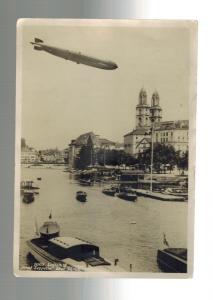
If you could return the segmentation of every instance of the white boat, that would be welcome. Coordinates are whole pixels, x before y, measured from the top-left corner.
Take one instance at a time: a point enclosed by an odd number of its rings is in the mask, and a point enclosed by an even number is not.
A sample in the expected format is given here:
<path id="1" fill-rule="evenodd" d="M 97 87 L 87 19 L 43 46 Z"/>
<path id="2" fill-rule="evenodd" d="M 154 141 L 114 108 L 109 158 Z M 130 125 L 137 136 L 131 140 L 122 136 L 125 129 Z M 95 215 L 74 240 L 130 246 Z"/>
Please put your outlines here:
<path id="1" fill-rule="evenodd" d="M 114 263 L 111 262 L 100 256 L 100 252 L 99 247 L 87 241 L 74 237 L 63 237 L 59 236 L 60 228 L 56 222 L 49 221 L 44 223 L 44 224 L 40 229 L 40 237 L 34 238 L 26 242 L 29 248 L 29 252 L 28 256 L 31 260 L 33 270 L 58 271 L 56 270 L 65 271 L 94 272 L 120 272 L 125 271 L 117 265 L 118 259 L 115 259 Z"/>

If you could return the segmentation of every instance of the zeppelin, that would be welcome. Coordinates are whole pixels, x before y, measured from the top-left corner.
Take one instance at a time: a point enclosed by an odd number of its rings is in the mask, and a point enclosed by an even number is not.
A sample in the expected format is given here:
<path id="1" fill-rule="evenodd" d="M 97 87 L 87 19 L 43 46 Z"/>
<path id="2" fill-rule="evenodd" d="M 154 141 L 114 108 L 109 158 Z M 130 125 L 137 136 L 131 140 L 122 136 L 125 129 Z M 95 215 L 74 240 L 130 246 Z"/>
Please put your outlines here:
<path id="1" fill-rule="evenodd" d="M 84 55 L 79 52 L 79 53 L 67 50 L 54 47 L 44 44 L 43 40 L 36 38 L 35 37 L 34 42 L 31 42 L 32 45 L 34 45 L 34 50 L 43 51 L 59 57 L 64 59 L 72 61 L 78 64 L 82 64 L 93 67 L 101 69 L 109 70 L 113 70 L 118 68 L 117 64 L 113 62 L 109 61 L 102 60 L 92 57 Z"/>

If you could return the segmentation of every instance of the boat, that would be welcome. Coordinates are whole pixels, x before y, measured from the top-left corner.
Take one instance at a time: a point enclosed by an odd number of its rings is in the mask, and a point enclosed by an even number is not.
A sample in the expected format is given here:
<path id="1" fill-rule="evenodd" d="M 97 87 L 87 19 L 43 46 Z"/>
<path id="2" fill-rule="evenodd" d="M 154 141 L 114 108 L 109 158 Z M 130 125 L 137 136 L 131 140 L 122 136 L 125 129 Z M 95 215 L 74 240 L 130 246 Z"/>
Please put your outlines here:
<path id="1" fill-rule="evenodd" d="M 39 181 L 43 179 L 40 177 L 38 177 L 37 180 L 39 180 Z"/>
<path id="2" fill-rule="evenodd" d="M 33 202 L 34 200 L 34 192 L 28 191 L 24 191 L 23 194 L 23 202 L 28 204 L 29 203 Z"/>
<path id="3" fill-rule="evenodd" d="M 82 191 L 77 191 L 76 194 L 76 199 L 81 202 L 86 202 L 87 200 L 87 193 Z"/>
<path id="4" fill-rule="evenodd" d="M 174 187 L 173 188 L 171 187 L 172 188 L 167 188 L 161 192 L 164 194 L 176 196 L 181 196 L 185 198 L 189 197 L 188 196 L 188 190 L 186 189 Z"/>
<path id="5" fill-rule="evenodd" d="M 117 191 L 115 188 L 105 188 L 107 189 L 103 189 L 102 192 L 103 193 L 110 196 L 115 196 L 115 195 Z"/>
<path id="6" fill-rule="evenodd" d="M 100 250 L 98 246 L 94 244 L 76 237 L 66 237 L 60 236 L 60 229 L 59 225 L 51 220 L 47 221 L 41 227 L 38 233 L 40 236 L 28 240 L 27 243 L 29 250 L 27 257 L 31 262 L 32 270 L 59 271 L 67 271 L 90 272 L 119 272 L 124 271 L 118 265 L 118 259 L 115 259 L 113 263 L 100 256 Z"/>
<path id="7" fill-rule="evenodd" d="M 159 249 L 157 253 L 157 262 L 160 269 L 165 272 L 172 273 L 187 273 L 187 249 L 185 248 L 169 248 L 171 247 L 161 250 Z"/>
<path id="8" fill-rule="evenodd" d="M 94 182 L 89 179 L 88 180 L 86 179 L 80 179 L 79 182 L 80 184 L 85 186 L 89 186 L 93 185 Z"/>
<path id="9" fill-rule="evenodd" d="M 179 202 L 185 201 L 185 197 L 184 197 L 180 195 L 176 196 L 177 195 L 172 195 L 160 192 L 154 191 L 143 189 L 138 189 L 136 190 L 135 190 L 137 195 L 140 196 L 148 197 L 154 199 L 164 201 L 181 201 Z"/>
<path id="10" fill-rule="evenodd" d="M 40 188 L 38 187 L 33 185 L 33 181 L 22 181 L 21 184 L 21 189 L 28 190 L 35 190 Z"/>
<path id="11" fill-rule="evenodd" d="M 116 195 L 120 198 L 126 200 L 135 202 L 137 199 L 137 194 L 131 189 L 125 188 L 127 189 L 122 189 L 122 191 L 121 191 Z"/>

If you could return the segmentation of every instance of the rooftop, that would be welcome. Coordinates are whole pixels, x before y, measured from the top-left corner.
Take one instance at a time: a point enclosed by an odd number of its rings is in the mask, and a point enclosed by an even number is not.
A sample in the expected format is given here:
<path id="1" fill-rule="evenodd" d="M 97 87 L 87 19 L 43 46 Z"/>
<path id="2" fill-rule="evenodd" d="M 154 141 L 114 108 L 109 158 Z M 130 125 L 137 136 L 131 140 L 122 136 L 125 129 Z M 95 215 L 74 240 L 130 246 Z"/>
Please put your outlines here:
<path id="1" fill-rule="evenodd" d="M 140 128 L 134 129 L 134 130 L 130 132 L 123 136 L 134 135 L 149 135 L 150 133 L 150 127 L 145 127 L 147 128 L 142 127 L 144 128 Z"/>
<path id="2" fill-rule="evenodd" d="M 189 127 L 189 120 L 180 120 L 176 121 L 166 121 L 158 123 L 155 126 L 155 130 L 163 130 L 180 129 L 188 129 Z"/>
<path id="3" fill-rule="evenodd" d="M 77 238 L 71 237 L 57 237 L 50 240 L 53 244 L 54 244 L 66 249 L 70 248 L 71 247 L 84 244 L 91 245 L 89 242 L 85 241 L 82 240 Z"/>

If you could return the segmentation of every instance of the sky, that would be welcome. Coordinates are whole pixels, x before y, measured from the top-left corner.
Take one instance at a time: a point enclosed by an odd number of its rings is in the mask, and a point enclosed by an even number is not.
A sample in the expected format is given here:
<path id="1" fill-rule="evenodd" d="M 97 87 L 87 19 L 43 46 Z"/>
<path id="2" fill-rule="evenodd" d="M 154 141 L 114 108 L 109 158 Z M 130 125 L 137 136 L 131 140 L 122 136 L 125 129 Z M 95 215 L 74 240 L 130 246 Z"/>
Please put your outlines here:
<path id="1" fill-rule="evenodd" d="M 126 22 L 119 26 L 108 23 L 99 23 L 95 25 L 69 22 L 59 23 L 50 22 L 41 24 L 37 21 L 26 21 L 20 24 L 20 32 L 18 36 L 18 46 L 21 50 L 21 136 L 25 138 L 28 145 L 38 150 L 57 147 L 61 149 L 66 148 L 71 140 L 76 138 L 81 134 L 92 131 L 102 137 L 118 142 L 123 142 L 123 136 L 134 128 L 136 124 L 135 115 L 135 108 L 138 102 L 138 96 L 141 88 L 145 88 L 148 95 L 148 103 L 151 102 L 152 93 L 157 90 L 159 94 L 163 117 L 164 121 L 171 120 L 188 119 L 189 86 L 190 78 L 190 30 L 188 26 L 183 25 L 179 21 L 180 27 L 167 22 L 160 26 L 154 25 L 150 22 Z M 49 45 L 75 51 L 98 58 L 115 62 L 119 67 L 115 70 L 103 70 L 65 60 L 42 51 L 35 51 L 30 43 L 35 37 L 39 38 Z"/>

